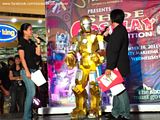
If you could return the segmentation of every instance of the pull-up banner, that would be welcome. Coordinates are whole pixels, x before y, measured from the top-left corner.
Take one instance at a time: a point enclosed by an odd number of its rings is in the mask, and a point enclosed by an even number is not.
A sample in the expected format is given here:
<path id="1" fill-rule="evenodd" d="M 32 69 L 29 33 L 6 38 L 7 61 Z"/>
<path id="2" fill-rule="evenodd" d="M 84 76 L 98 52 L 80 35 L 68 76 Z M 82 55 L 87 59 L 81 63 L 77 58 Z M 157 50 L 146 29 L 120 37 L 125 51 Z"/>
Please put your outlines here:
<path id="1" fill-rule="evenodd" d="M 48 47 L 48 65 L 49 87 L 50 106 L 69 106 L 74 104 L 74 96 L 71 89 L 74 84 L 75 73 L 77 68 L 71 69 L 68 70 L 64 62 L 64 58 L 67 53 L 68 47 L 72 36 L 76 35 L 79 31 L 79 19 L 84 15 L 88 15 L 91 17 L 93 25 L 92 29 L 99 31 L 103 31 L 105 27 L 110 25 L 110 12 L 114 9 L 122 9 L 125 13 L 125 20 L 123 24 L 125 25 L 128 31 L 128 35 L 130 42 L 128 50 L 129 50 L 128 54 L 130 59 L 131 72 L 126 82 L 126 87 L 127 87 L 130 99 L 130 103 L 137 103 L 135 104 L 144 103 L 153 103 L 160 102 L 160 38 L 160 7 L 159 0 L 57 0 L 46 0 L 46 9 L 48 40 L 49 40 Z M 102 105 L 104 106 L 110 104 L 110 99 L 106 96 L 109 94 L 105 91 L 102 95 Z"/>

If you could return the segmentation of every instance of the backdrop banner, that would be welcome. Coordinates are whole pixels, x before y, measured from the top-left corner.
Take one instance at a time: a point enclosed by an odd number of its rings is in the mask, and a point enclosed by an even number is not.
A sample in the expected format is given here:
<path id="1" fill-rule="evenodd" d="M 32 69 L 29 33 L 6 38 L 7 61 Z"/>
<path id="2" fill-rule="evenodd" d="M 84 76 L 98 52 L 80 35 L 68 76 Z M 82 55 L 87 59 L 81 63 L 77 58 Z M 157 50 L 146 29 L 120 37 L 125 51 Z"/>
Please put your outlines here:
<path id="1" fill-rule="evenodd" d="M 155 103 L 160 102 L 160 37 L 160 7 L 159 0 L 46 0 L 46 23 L 48 39 L 48 55 L 47 59 L 48 63 L 49 93 L 49 106 L 74 106 L 75 102 L 74 99 L 74 95 L 71 89 L 74 84 L 75 80 L 76 67 L 72 69 L 68 69 L 64 61 L 65 56 L 67 53 L 70 42 L 72 36 L 77 35 L 80 28 L 79 21 L 82 15 L 88 15 L 91 17 L 93 24 L 92 29 L 98 31 L 103 31 L 105 27 L 110 25 L 110 12 L 114 9 L 118 8 L 124 10 L 125 14 L 125 19 L 124 24 L 128 31 L 128 36 L 130 41 L 128 54 L 130 59 L 131 72 L 126 81 L 126 87 L 128 91 L 131 104 L 151 103 Z M 102 106 L 110 105 L 109 91 L 105 92 L 102 92 Z"/>

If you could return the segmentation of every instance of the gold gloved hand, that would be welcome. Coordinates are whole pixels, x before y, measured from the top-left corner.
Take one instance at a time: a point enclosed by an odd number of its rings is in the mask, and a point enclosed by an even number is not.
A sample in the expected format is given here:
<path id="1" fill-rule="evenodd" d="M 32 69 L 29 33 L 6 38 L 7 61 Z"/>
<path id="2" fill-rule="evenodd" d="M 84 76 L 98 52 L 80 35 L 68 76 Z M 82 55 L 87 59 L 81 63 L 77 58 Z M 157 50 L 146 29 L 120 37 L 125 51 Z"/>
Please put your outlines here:
<path id="1" fill-rule="evenodd" d="M 78 94 L 82 93 L 84 91 L 84 87 L 83 89 L 82 84 L 78 85 L 76 85 L 76 86 L 72 88 L 74 92 L 76 92 Z"/>
<path id="2" fill-rule="evenodd" d="M 73 53 L 71 52 L 72 53 L 68 53 L 65 58 L 65 62 L 67 65 L 69 69 L 73 69 L 76 65 L 76 59 Z"/>

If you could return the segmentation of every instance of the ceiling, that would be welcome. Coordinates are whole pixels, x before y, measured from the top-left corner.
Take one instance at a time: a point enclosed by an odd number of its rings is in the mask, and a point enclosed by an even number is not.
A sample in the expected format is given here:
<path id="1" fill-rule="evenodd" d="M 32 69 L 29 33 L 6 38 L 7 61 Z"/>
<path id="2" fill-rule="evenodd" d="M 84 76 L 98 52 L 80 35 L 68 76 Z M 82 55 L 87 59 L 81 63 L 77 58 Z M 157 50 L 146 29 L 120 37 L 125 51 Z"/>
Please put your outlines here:
<path id="1" fill-rule="evenodd" d="M 23 23 L 31 23 L 33 27 L 45 27 L 45 18 L 28 18 L 20 17 L 16 17 L 12 16 L 14 17 L 9 16 L 5 16 L 4 18 L 4 16 L 0 16 L 0 23 L 8 24 L 11 23 L 11 19 L 14 18 L 18 19 L 17 20 L 17 22 L 15 22 L 20 24 Z M 42 20 L 42 23 L 38 23 L 38 20 Z M 14 24 L 13 22 L 12 24 Z"/>

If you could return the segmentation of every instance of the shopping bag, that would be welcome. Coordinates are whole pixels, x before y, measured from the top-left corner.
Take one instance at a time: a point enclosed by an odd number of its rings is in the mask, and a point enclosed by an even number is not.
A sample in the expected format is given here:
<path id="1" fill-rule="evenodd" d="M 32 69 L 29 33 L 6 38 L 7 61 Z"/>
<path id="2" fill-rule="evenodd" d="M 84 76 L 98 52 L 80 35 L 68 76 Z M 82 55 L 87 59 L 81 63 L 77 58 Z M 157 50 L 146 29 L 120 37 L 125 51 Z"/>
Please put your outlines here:
<path id="1" fill-rule="evenodd" d="M 44 84 L 45 82 L 46 84 L 46 80 L 43 75 L 41 71 L 39 70 L 36 71 L 32 73 L 31 74 L 31 80 L 38 86 L 40 86 Z"/>

